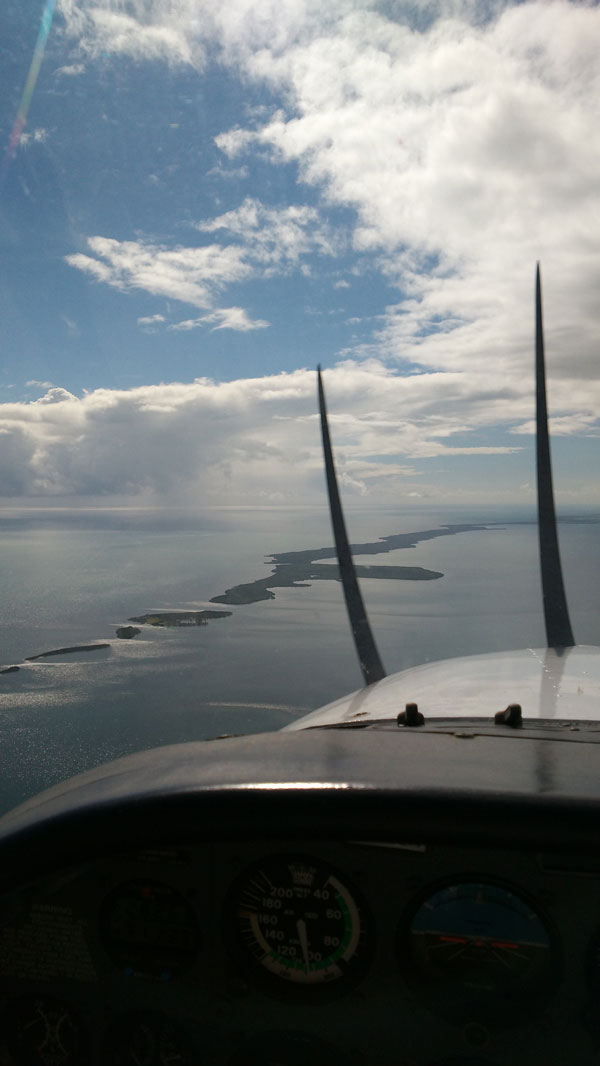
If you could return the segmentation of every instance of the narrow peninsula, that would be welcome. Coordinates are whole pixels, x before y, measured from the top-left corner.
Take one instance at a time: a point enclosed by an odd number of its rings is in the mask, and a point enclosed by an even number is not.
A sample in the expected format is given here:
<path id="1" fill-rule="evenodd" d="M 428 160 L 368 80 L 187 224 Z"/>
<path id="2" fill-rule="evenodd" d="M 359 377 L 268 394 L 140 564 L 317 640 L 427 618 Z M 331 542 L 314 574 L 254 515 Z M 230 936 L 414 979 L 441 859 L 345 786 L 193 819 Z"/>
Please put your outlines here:
<path id="1" fill-rule="evenodd" d="M 325 564 L 318 560 L 335 558 L 336 552 L 334 546 L 294 552 L 272 553 L 266 557 L 274 567 L 272 574 L 252 582 L 234 586 L 221 595 L 213 597 L 210 602 L 237 605 L 247 604 L 275 598 L 274 588 L 292 587 L 297 588 L 307 587 L 315 580 L 340 580 L 337 563 Z M 351 545 L 353 556 L 381 554 L 400 549 L 415 547 L 419 542 L 470 531 L 482 531 L 488 528 L 484 525 L 456 524 L 414 533 L 402 533 L 390 535 L 373 542 L 355 544 Z M 442 572 L 435 571 L 416 566 L 365 565 L 357 564 L 356 571 L 359 578 L 420 581 L 436 580 L 444 576 Z"/>
<path id="2" fill-rule="evenodd" d="M 55 656 L 61 656 L 67 654 L 95 651 L 108 648 L 111 646 L 108 642 L 99 643 L 66 647 L 55 649 L 40 653 L 36 655 L 26 657 L 24 662 L 33 662 L 43 658 Z"/>

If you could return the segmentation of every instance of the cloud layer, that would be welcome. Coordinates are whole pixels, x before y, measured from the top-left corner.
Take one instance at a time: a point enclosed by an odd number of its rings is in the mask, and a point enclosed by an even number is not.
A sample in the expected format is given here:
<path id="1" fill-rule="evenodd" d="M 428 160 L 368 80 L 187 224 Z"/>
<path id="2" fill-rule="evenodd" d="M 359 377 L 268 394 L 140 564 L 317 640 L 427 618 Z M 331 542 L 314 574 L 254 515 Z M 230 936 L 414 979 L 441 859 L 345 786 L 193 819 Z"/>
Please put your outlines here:
<path id="1" fill-rule="evenodd" d="M 200 248 L 166 248 L 96 236 L 89 239 L 90 253 L 68 257 L 71 264 L 122 290 L 131 286 L 212 309 L 216 292 L 245 279 L 285 271 L 311 251 L 334 256 L 341 246 L 326 222 L 326 205 L 352 207 L 357 222 L 349 236 L 358 257 L 367 257 L 400 292 L 368 354 L 445 370 L 502 360 L 510 373 L 520 364 L 528 323 L 533 264 L 542 259 L 557 337 L 556 360 L 568 358 L 571 375 L 596 374 L 596 295 L 600 282 L 599 175 L 600 169 L 600 11 L 596 6 L 564 0 L 531 0 L 525 3 L 427 2 L 395 5 L 393 22 L 379 4 L 334 0 L 326 7 L 311 0 L 203 6 L 191 0 L 136 0 L 125 15 L 117 0 L 62 0 L 66 31 L 77 40 L 81 55 L 127 54 L 139 61 L 161 60 L 201 68 L 208 48 L 225 64 L 281 99 L 281 107 L 221 133 L 216 141 L 226 157 L 243 163 L 255 153 L 268 153 L 274 165 L 294 162 L 302 181 L 320 192 L 323 212 L 299 204 L 280 211 L 248 197 L 234 210 L 196 225 L 219 242 Z"/>
<path id="2" fill-rule="evenodd" d="M 353 238 L 355 250 L 377 256 L 380 268 L 402 293 L 402 299 L 388 310 L 387 326 L 374 341 L 379 355 L 453 370 L 479 359 L 495 366 L 500 357 L 514 370 L 528 323 L 533 264 L 542 259 L 554 318 L 561 330 L 559 353 L 577 373 L 596 371 L 596 294 L 600 285 L 600 244 L 598 175 L 600 168 L 600 68 L 595 60 L 600 44 L 600 9 L 584 5 L 548 0 L 509 7 L 482 27 L 463 18 L 472 5 L 439 5 L 440 12 L 458 10 L 459 17 L 439 17 L 425 33 L 391 22 L 375 10 L 346 5 L 335 24 L 278 52 L 267 46 L 255 54 L 238 44 L 250 74 L 284 93 L 289 104 L 263 122 L 226 131 L 216 140 L 230 159 L 242 159 L 255 148 L 271 151 L 273 158 L 298 164 L 303 181 L 320 189 L 329 202 L 354 207 L 358 219 Z"/>
<path id="3" fill-rule="evenodd" d="M 348 491 L 372 495 L 442 492 L 443 477 L 419 465 L 430 459 L 468 463 L 475 455 L 515 456 L 532 429 L 532 314 L 534 261 L 543 264 L 548 358 L 556 435 L 586 437 L 597 435 L 600 410 L 597 327 L 600 280 L 600 8 L 573 0 L 527 0 L 523 3 L 427 0 L 417 4 L 310 0 L 239 0 L 209 6 L 188 0 L 59 0 L 63 33 L 72 45 L 73 68 L 107 57 L 188 69 L 200 77 L 209 60 L 268 95 L 269 105 L 248 110 L 215 138 L 225 166 L 245 179 L 254 166 L 295 169 L 297 202 L 282 205 L 242 192 L 235 207 L 192 222 L 188 241 L 95 234 L 67 262 L 95 283 L 156 298 L 156 308 L 137 320 L 145 331 L 266 330 L 270 316 L 258 318 L 244 306 L 244 286 L 317 269 L 345 264 L 335 297 L 348 302 L 348 325 L 361 322 L 351 303 L 352 287 L 384 280 L 392 293 L 366 330 L 335 352 L 339 366 L 328 374 L 333 400 L 332 425 L 341 472 Z M 220 384 L 204 381 L 123 391 L 98 390 L 79 399 L 55 387 L 34 404 L 4 405 L 0 411 L 5 460 L 0 491 L 7 493 L 194 493 L 204 499 L 289 498 L 293 479 L 312 492 L 321 476 L 312 375 L 298 372 Z M 177 319 L 165 312 L 166 300 L 194 308 Z"/>
<path id="4" fill-rule="evenodd" d="M 79 398 L 55 386 L 34 402 L 1 405 L 2 464 L 0 490 L 3 495 L 82 496 L 136 495 L 154 499 L 160 496 L 192 503 L 323 502 L 323 479 L 314 372 L 305 371 L 226 383 L 199 380 L 193 383 L 149 386 L 125 391 L 97 390 Z M 379 363 L 347 364 L 326 373 L 331 425 L 340 477 L 348 496 L 368 496 L 371 505 L 425 496 L 457 499 L 445 475 L 446 461 L 461 462 L 464 480 L 473 486 L 464 499 L 495 498 L 484 469 L 473 461 L 483 455 L 504 463 L 504 480 L 514 488 L 522 482 L 521 448 L 532 449 L 529 441 L 521 436 L 491 443 L 485 439 L 485 426 L 512 412 L 517 420 L 516 432 L 527 435 L 530 400 L 526 390 L 482 378 L 467 397 L 463 375 L 435 373 L 403 377 Z M 465 403 L 470 407 L 469 433 L 463 421 Z"/>

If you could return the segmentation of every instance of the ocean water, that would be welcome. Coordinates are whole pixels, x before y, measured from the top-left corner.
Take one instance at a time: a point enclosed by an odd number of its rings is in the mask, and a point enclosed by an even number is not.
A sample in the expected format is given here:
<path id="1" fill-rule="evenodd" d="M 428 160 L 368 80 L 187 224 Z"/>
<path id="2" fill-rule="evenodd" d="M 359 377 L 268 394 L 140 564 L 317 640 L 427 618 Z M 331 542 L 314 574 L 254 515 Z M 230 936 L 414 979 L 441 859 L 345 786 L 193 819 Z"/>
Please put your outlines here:
<path id="1" fill-rule="evenodd" d="M 332 544 L 326 511 L 248 511 L 169 515 L 133 512 L 8 515 L 0 523 L 2 546 L 0 665 L 20 664 L 19 672 L 0 675 L 0 810 L 5 810 L 43 788 L 94 765 L 142 748 L 232 733 L 248 733 L 274 729 L 362 685 L 338 582 L 320 581 L 306 588 L 276 590 L 275 600 L 228 608 L 232 616 L 192 629 L 145 629 L 133 641 L 116 640 L 115 628 L 134 615 L 167 608 L 202 609 L 213 595 L 271 572 L 264 555 Z M 535 524 L 499 514 L 474 515 L 427 512 L 400 517 L 392 511 L 371 516 L 360 512 L 347 516 L 353 542 L 367 542 L 392 533 L 431 529 L 449 522 L 489 521 L 489 528 L 439 538 L 384 555 L 357 557 L 357 562 L 419 566 L 443 572 L 444 578 L 425 582 L 366 580 L 361 586 L 387 673 L 430 660 L 544 644 Z M 595 575 L 600 571 L 600 523 L 568 520 L 559 526 L 564 570 L 576 640 L 600 645 L 600 606 Z M 99 641 L 110 641 L 110 648 L 24 663 L 25 657 L 53 649 Z"/>

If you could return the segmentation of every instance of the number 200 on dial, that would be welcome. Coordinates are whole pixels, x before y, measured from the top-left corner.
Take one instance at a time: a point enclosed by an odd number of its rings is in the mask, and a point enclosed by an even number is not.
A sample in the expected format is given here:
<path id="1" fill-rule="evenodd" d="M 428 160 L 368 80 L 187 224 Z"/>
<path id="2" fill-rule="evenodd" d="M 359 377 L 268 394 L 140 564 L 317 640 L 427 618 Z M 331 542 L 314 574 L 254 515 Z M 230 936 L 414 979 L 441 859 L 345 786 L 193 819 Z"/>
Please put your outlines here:
<path id="1" fill-rule="evenodd" d="M 267 859 L 248 872 L 238 886 L 235 905 L 237 926 L 240 946 L 265 974 L 304 987 L 355 980 L 362 974 L 366 959 L 364 922 L 354 895 L 328 866 L 314 859 L 280 856 Z"/>

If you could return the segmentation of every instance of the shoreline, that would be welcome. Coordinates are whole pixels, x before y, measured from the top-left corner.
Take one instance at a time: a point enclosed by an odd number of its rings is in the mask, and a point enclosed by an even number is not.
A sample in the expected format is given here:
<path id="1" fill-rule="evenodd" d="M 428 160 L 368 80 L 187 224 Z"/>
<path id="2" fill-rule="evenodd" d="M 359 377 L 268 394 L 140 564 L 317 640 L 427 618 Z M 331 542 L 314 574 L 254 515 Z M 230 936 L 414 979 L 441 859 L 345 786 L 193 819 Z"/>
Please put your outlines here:
<path id="1" fill-rule="evenodd" d="M 39 659 L 49 657 L 67 654 L 104 649 L 112 647 L 109 642 L 102 642 L 93 644 L 83 645 L 79 645 L 61 648 L 43 652 L 32 656 L 28 656 L 24 658 L 23 662 L 33 662 Z"/>
<path id="2" fill-rule="evenodd" d="M 213 611 L 209 610 L 193 611 L 186 611 L 168 610 L 148 612 L 139 616 L 130 617 L 127 621 L 151 626 L 155 628 L 185 628 L 203 625 L 207 625 L 209 620 L 231 617 L 232 611 Z"/>
<path id="3" fill-rule="evenodd" d="M 271 552 L 265 558 L 274 568 L 269 576 L 233 586 L 220 595 L 211 598 L 210 603 L 244 605 L 275 599 L 275 588 L 306 588 L 316 581 L 332 580 L 340 581 L 339 568 L 336 562 L 324 563 L 319 561 L 336 557 L 336 549 L 332 546 L 291 552 Z M 395 550 L 414 547 L 421 542 L 472 531 L 484 531 L 490 529 L 490 525 L 470 524 L 450 524 L 419 532 L 393 534 L 382 537 L 376 541 L 351 545 L 353 556 L 385 554 Z M 231 617 L 232 611 L 216 610 L 184 611 L 175 609 L 149 612 L 128 618 L 128 622 L 159 628 L 189 628 L 207 625 L 209 620 Z M 425 581 L 440 580 L 444 573 L 420 567 L 364 564 L 354 564 L 358 578 L 382 580 Z M 42 659 L 111 648 L 111 642 L 99 642 L 51 649 L 22 659 L 23 663 L 34 663 Z M 130 626 L 119 626 L 117 630 L 117 638 L 133 638 L 137 635 Z M 17 673 L 21 668 L 17 664 L 0 668 L 0 674 Z"/>
<path id="4" fill-rule="evenodd" d="M 233 586 L 220 595 L 211 598 L 209 602 L 236 605 L 244 605 L 275 598 L 274 588 L 304 588 L 319 580 L 340 580 L 338 563 L 324 564 L 317 561 L 336 556 L 336 550 L 334 546 L 293 552 L 271 553 L 266 557 L 274 566 L 273 572 L 267 577 Z M 486 530 L 488 526 L 479 524 L 453 524 L 414 533 L 402 533 L 385 536 L 374 542 L 351 544 L 352 556 L 385 554 L 395 550 L 414 547 L 420 542 L 465 532 Z M 438 580 L 445 575 L 441 572 L 430 570 L 421 567 L 354 564 L 358 578 L 418 581 Z"/>

